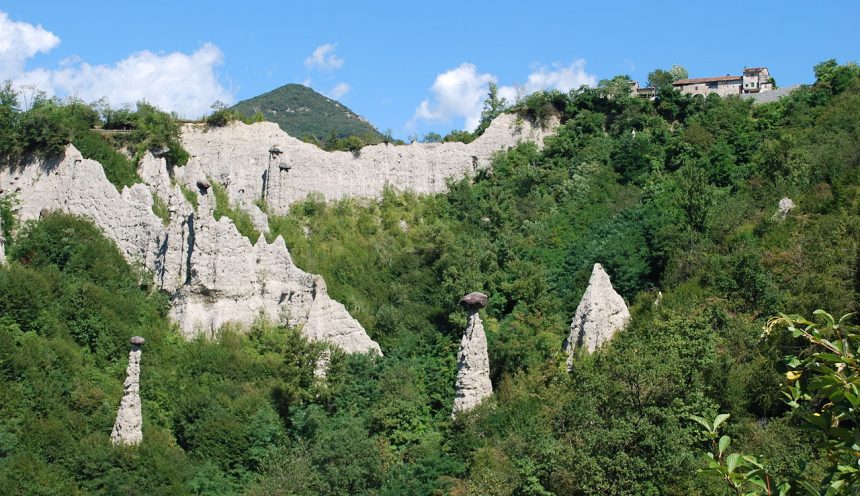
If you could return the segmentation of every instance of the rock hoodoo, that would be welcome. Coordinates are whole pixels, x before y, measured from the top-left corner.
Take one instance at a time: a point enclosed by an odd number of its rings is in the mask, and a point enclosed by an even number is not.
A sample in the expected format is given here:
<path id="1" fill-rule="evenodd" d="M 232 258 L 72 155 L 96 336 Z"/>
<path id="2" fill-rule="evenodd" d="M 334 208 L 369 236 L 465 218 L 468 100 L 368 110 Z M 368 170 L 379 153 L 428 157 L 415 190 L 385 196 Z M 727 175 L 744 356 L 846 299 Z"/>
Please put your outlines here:
<path id="1" fill-rule="evenodd" d="M 140 386 L 139 382 L 141 357 L 144 338 L 137 336 L 131 338 L 131 347 L 124 385 L 124 393 L 117 414 L 116 420 L 111 435 L 112 444 L 135 445 L 140 444 L 143 438 L 142 427 L 142 410 L 140 396 Z"/>
<path id="2" fill-rule="evenodd" d="M 774 219 L 779 220 L 783 220 L 787 218 L 789 212 L 796 207 L 795 203 L 789 198 L 785 197 L 779 200 L 778 209 L 774 216 Z"/>
<path id="3" fill-rule="evenodd" d="M 468 311 L 468 325 L 462 340 L 458 355 L 457 374 L 455 386 L 455 397 L 452 416 L 456 416 L 458 413 L 470 410 L 479 405 L 481 401 L 493 393 L 490 377 L 490 369 L 486 337 L 481 319 L 478 312 L 487 303 L 487 296 L 481 293 L 474 292 L 465 296 L 460 302 Z"/>
<path id="4" fill-rule="evenodd" d="M 5 254 L 5 237 L 3 233 L 3 228 L 2 217 L 0 217 L 0 265 L 4 265 L 6 261 Z"/>
<path id="5" fill-rule="evenodd" d="M 598 262 L 594 267 L 586 290 L 576 311 L 570 327 L 570 333 L 563 346 L 568 355 L 568 369 L 572 364 L 573 351 L 578 348 L 583 348 L 592 353 L 604 343 L 612 338 L 617 331 L 624 328 L 630 319 L 630 313 L 623 299 L 613 288 L 609 276 Z"/>

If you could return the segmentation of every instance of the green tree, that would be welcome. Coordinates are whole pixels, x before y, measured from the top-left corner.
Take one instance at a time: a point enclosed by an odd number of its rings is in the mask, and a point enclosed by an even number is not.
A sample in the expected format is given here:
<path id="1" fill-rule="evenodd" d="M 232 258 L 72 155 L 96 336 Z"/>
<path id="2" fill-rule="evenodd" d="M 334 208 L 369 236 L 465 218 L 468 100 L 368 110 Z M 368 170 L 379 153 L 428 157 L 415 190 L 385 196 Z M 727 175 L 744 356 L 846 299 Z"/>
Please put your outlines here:
<path id="1" fill-rule="evenodd" d="M 662 69 L 656 69 L 648 74 L 647 86 L 655 88 L 661 88 L 670 87 L 675 80 L 670 72 Z"/>
<path id="2" fill-rule="evenodd" d="M 648 74 L 647 85 L 659 89 L 671 89 L 672 83 L 679 80 L 688 78 L 688 71 L 682 66 L 675 64 L 668 70 L 660 69 L 656 69 Z"/>
<path id="3" fill-rule="evenodd" d="M 21 153 L 20 139 L 18 133 L 18 125 L 19 113 L 18 94 L 13 88 L 11 82 L 7 80 L 0 89 L 0 159 L 9 160 Z"/>
<path id="4" fill-rule="evenodd" d="M 601 94 L 611 99 L 629 97 L 633 81 L 628 75 L 620 75 L 609 79 L 600 80 L 597 87 Z"/>
<path id="5" fill-rule="evenodd" d="M 816 433 L 821 447 L 827 451 L 830 464 L 827 474 L 819 487 L 808 481 L 797 482 L 810 494 L 822 495 L 841 494 L 856 494 L 860 487 L 860 465 L 857 454 L 860 450 L 860 362 L 856 353 L 860 346 L 860 328 L 849 324 L 852 314 L 845 315 L 838 320 L 822 310 L 813 313 L 824 322 L 812 322 L 802 317 L 782 315 L 769 321 L 765 329 L 766 335 L 782 328 L 793 337 L 805 341 L 810 347 L 802 353 L 786 356 L 788 384 L 783 388 L 789 406 L 799 412 L 807 427 Z"/>
<path id="6" fill-rule="evenodd" d="M 423 142 L 428 143 L 437 143 L 442 142 L 443 137 L 439 134 L 434 132 L 430 132 L 424 135 Z"/>
<path id="7" fill-rule="evenodd" d="M 687 79 L 689 76 L 688 71 L 682 66 L 677 64 L 673 64 L 669 71 L 673 81 L 675 81 L 683 79 Z"/>
<path id="8" fill-rule="evenodd" d="M 486 98 L 483 103 L 480 123 L 475 132 L 476 135 L 480 135 L 496 117 L 506 111 L 508 107 L 508 103 L 505 98 L 500 96 L 497 84 L 494 82 L 490 82 L 488 88 L 488 93 Z"/>

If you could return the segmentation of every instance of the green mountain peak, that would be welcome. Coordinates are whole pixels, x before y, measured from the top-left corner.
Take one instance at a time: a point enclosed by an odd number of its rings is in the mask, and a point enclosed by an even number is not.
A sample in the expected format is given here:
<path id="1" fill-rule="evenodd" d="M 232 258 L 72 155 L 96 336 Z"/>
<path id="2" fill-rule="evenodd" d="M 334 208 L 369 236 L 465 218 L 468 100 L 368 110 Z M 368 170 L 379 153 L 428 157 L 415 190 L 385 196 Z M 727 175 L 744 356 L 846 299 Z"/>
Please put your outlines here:
<path id="1" fill-rule="evenodd" d="M 292 136 L 299 138 L 311 136 L 321 140 L 333 134 L 337 137 L 358 136 L 366 138 L 364 142 L 379 142 L 383 136 L 368 121 L 337 101 L 327 97 L 306 86 L 294 83 L 285 85 L 263 94 L 239 102 L 231 108 L 246 116 L 251 116 L 258 111 L 262 113 L 266 121 L 275 122 L 286 132 Z"/>

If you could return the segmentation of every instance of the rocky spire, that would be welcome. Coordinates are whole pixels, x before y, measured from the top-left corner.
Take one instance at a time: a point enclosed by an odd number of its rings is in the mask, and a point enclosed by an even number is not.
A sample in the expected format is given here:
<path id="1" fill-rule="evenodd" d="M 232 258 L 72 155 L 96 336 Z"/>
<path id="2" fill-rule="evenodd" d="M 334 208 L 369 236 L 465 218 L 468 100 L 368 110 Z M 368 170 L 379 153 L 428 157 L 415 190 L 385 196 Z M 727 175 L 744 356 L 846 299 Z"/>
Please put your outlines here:
<path id="1" fill-rule="evenodd" d="M 774 214 L 773 219 L 778 220 L 785 220 L 791 210 L 795 208 L 796 206 L 792 199 L 785 197 L 778 202 L 778 211 Z"/>
<path id="2" fill-rule="evenodd" d="M 455 389 L 455 397 L 452 416 L 475 407 L 485 398 L 492 395 L 492 385 L 490 379 L 490 369 L 486 337 L 478 310 L 487 304 L 487 296 L 481 293 L 474 292 L 465 296 L 460 302 L 468 310 L 468 326 L 462 340 L 458 355 L 457 374 Z"/>
<path id="3" fill-rule="evenodd" d="M 568 368 L 571 368 L 573 352 L 577 348 L 585 348 L 590 354 L 613 337 L 616 331 L 625 327 L 630 318 L 630 314 L 624 300 L 613 288 L 609 277 L 600 263 L 594 265 L 588 286 L 582 298 L 571 323 L 569 335 L 563 346 L 568 355 Z"/>
<path id="4" fill-rule="evenodd" d="M 135 445 L 141 443 L 143 438 L 142 429 L 142 413 L 139 387 L 140 363 L 144 338 L 137 336 L 131 338 L 131 347 L 124 385 L 124 394 L 119 407 L 111 435 L 112 444 Z"/>
<path id="5" fill-rule="evenodd" d="M 0 265 L 4 265 L 6 261 L 5 254 L 5 238 L 3 233 L 2 224 L 2 217 L 0 217 Z"/>

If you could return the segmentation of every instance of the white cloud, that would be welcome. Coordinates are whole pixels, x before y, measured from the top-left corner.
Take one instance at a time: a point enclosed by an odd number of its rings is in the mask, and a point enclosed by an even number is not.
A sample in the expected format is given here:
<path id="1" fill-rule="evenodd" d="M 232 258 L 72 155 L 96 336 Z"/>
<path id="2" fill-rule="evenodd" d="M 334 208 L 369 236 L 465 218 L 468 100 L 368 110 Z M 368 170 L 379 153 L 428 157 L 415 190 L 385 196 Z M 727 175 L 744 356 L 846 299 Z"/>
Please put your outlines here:
<path id="1" fill-rule="evenodd" d="M 336 100 L 343 96 L 349 92 L 351 88 L 348 84 L 344 82 L 340 82 L 333 88 L 327 93 L 327 96 L 331 98 Z"/>
<path id="2" fill-rule="evenodd" d="M 11 21 L 5 12 L 0 12 L 0 80 L 4 80 L 14 78 L 23 71 L 25 61 L 40 52 L 45 54 L 60 43 L 59 37 L 39 26 L 35 26 L 28 23 Z"/>
<path id="3" fill-rule="evenodd" d="M 480 74 L 474 64 L 464 63 L 458 67 L 437 75 L 435 82 L 431 88 L 433 99 L 424 99 L 414 113 L 413 121 L 419 119 L 434 121 L 449 121 L 453 118 L 463 118 L 465 122 L 465 128 L 471 130 L 477 127 L 480 121 L 481 107 L 484 98 L 487 94 L 489 83 L 496 83 L 496 77 L 490 74 Z"/>
<path id="4" fill-rule="evenodd" d="M 596 85 L 597 81 L 596 77 L 585 72 L 585 59 L 578 59 L 568 66 L 563 66 L 559 64 L 553 64 L 553 71 L 543 66 L 529 75 L 525 85 L 525 89 L 527 94 L 540 90 L 553 89 L 566 92 L 584 85 L 592 86 Z"/>
<path id="5" fill-rule="evenodd" d="M 177 52 L 158 54 L 146 50 L 135 53 L 112 65 L 90 65 L 76 56 L 67 57 L 55 68 L 38 68 L 26 71 L 25 62 L 39 52 L 47 52 L 59 44 L 60 38 L 39 26 L 9 20 L 6 13 L 0 12 L 0 79 L 11 79 L 16 87 L 29 85 L 51 96 L 74 96 L 89 102 L 105 97 L 113 107 L 145 100 L 167 111 L 174 111 L 186 117 L 198 117 L 208 113 L 211 104 L 217 100 L 231 102 L 234 98 L 218 79 L 215 68 L 223 63 L 223 53 L 214 45 L 207 43 L 191 54 Z"/>
<path id="6" fill-rule="evenodd" d="M 449 121 L 455 118 L 463 118 L 465 130 L 473 131 L 480 122 L 481 109 L 488 92 L 489 84 L 498 82 L 496 76 L 488 73 L 480 73 L 474 64 L 464 63 L 458 67 L 438 75 L 431 89 L 432 96 L 422 101 L 416 110 L 410 125 L 414 125 L 417 120 L 438 121 Z M 520 85 L 498 86 L 499 95 L 512 104 L 522 97 L 539 90 L 555 89 L 566 92 L 584 85 L 595 86 L 598 79 L 585 71 L 585 60 L 579 59 L 566 66 L 555 64 L 551 67 L 541 66 L 528 75 L 526 82 Z"/>
<path id="7" fill-rule="evenodd" d="M 214 45 L 207 43 L 191 54 L 176 52 L 165 54 L 158 54 L 148 51 L 137 52 L 113 65 L 93 65 L 83 62 L 68 64 L 56 70 L 39 69 L 27 72 L 16 78 L 16 85 L 30 84 L 51 95 L 73 95 L 86 101 L 91 101 L 106 97 L 112 106 L 119 106 L 145 100 L 164 110 L 173 111 L 185 117 L 198 117 L 208 113 L 211 104 L 217 100 L 229 103 L 234 99 L 219 81 L 214 68 L 223 63 L 223 53 Z"/>
<path id="8" fill-rule="evenodd" d="M 306 58 L 304 62 L 305 66 L 310 69 L 316 69 L 326 71 L 330 71 L 341 68 L 344 63 L 344 59 L 337 57 L 334 53 L 337 44 L 326 43 L 316 48 L 311 55 Z"/>

